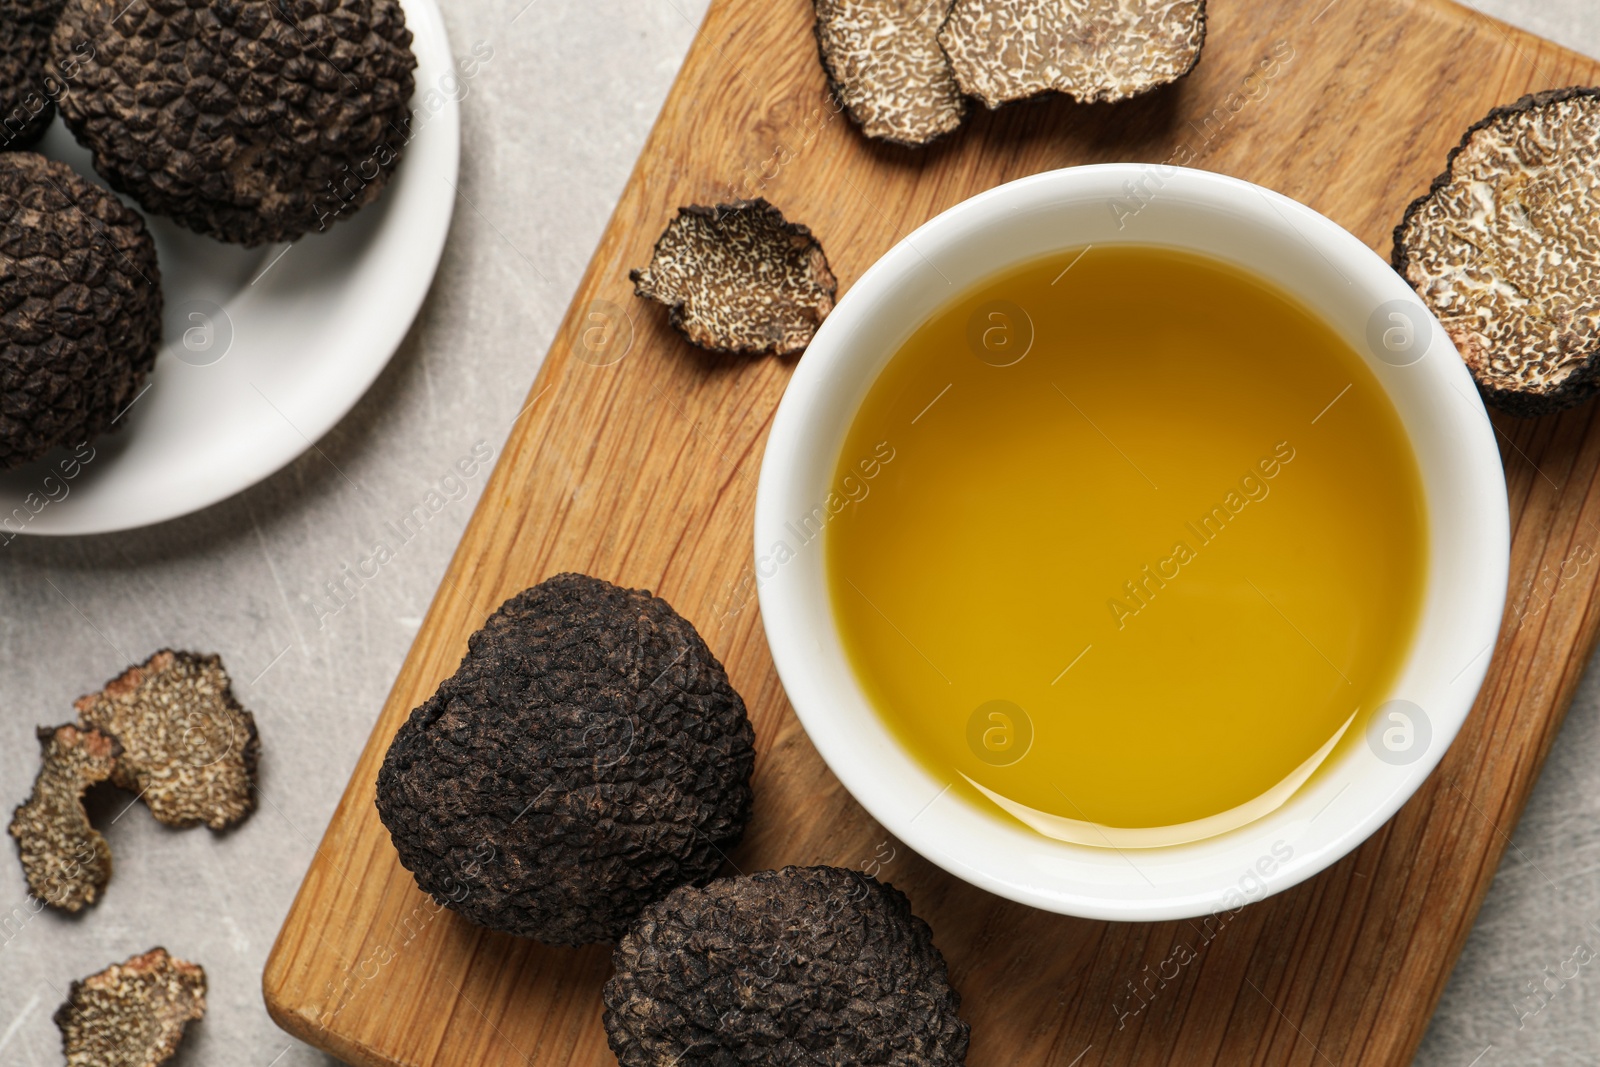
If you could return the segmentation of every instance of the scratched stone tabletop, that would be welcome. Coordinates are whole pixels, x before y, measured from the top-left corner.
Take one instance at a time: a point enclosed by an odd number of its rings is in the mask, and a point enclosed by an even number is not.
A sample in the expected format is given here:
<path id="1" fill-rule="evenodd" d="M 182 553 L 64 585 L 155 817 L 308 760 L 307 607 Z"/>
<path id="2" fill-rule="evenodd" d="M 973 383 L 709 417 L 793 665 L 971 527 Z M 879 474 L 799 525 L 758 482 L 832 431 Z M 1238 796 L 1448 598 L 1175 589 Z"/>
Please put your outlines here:
<path id="1" fill-rule="evenodd" d="M 486 43 L 493 55 L 465 88 L 460 192 L 448 244 L 429 298 L 395 359 L 357 407 L 309 452 L 260 485 L 198 514 L 135 533 L 58 540 L 21 538 L 0 547 L 0 814 L 25 798 L 38 763 L 34 727 L 72 719 L 72 701 L 163 646 L 221 653 L 263 736 L 260 810 L 231 833 L 167 830 L 122 794 L 96 800 L 94 816 L 115 853 L 115 875 L 103 900 L 79 918 L 32 912 L 11 842 L 0 856 L 0 1066 L 61 1064 L 53 1013 L 72 980 L 158 944 L 207 968 L 209 1009 L 173 1062 L 182 1067 L 326 1067 L 334 1061 L 280 1033 L 262 1007 L 259 977 L 271 944 L 481 490 L 486 472 L 473 459 L 499 450 L 704 12 L 704 0 L 445 0 L 445 21 L 458 56 Z M 1600 1064 L 1600 704 L 1600 674 L 1592 665 L 1556 745 L 1504 861 L 1416 1062 L 1429 1067 Z M 1593 0 L 1476 0 L 1481 10 L 1600 57 L 1600 6 Z M 329 601 L 325 591 L 433 491 L 446 501 L 344 605 Z"/>

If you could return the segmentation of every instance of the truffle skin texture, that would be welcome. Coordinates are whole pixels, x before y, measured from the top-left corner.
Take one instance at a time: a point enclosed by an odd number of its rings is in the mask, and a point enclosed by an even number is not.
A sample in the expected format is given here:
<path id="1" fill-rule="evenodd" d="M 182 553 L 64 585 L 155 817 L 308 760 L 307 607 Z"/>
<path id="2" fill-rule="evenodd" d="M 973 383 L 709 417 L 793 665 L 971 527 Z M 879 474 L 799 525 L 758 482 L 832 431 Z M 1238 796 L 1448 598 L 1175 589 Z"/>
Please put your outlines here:
<path id="1" fill-rule="evenodd" d="M 1206 32 L 1205 0 L 957 0 L 938 35 L 961 89 L 992 108 L 1054 89 L 1082 102 L 1115 102 L 1133 97 L 1186 76 L 1198 62 Z"/>
<path id="2" fill-rule="evenodd" d="M 75 703 L 80 723 L 116 738 L 122 748 L 112 777 L 115 785 L 138 794 L 158 821 L 181 829 L 204 823 L 216 831 L 238 823 L 255 809 L 259 738 L 253 715 L 239 705 L 219 656 L 162 650 L 140 665 L 131 667 L 99 692 L 82 697 Z"/>
<path id="3" fill-rule="evenodd" d="M 0 469 L 11 469 L 38 458 L 58 445 L 75 446 L 106 432 L 137 395 L 156 357 L 162 333 L 162 299 L 154 244 L 140 216 L 105 189 L 83 179 L 66 166 L 30 152 L 0 153 Z"/>
<path id="4" fill-rule="evenodd" d="M 704 888 L 685 887 L 646 909 L 620 941 L 613 954 L 615 973 L 604 988 L 604 1023 L 610 1045 L 622 1067 L 746 1067 L 836 1067 L 847 1064 L 934 1067 L 964 1063 L 970 1028 L 958 1017 L 959 997 L 948 983 L 946 966 L 926 923 L 912 914 L 905 894 L 862 873 L 834 867 L 787 868 L 717 881 Z"/>
<path id="5" fill-rule="evenodd" d="M 182 0 L 135 0 L 123 15 L 127 0 L 67 0 L 52 41 L 51 62 L 67 88 L 58 105 L 75 138 L 92 152 L 96 169 L 113 187 L 134 197 L 147 211 L 168 216 L 198 233 L 249 246 L 294 239 L 311 230 L 322 230 L 374 200 L 392 175 L 410 134 L 408 104 L 414 89 L 412 38 L 398 0 L 231 0 L 200 4 Z"/>
<path id="6" fill-rule="evenodd" d="M 683 207 L 659 238 L 649 267 L 629 272 L 637 295 L 667 305 L 670 322 L 697 346 L 722 354 L 787 355 L 802 352 L 834 305 L 837 285 L 820 244 L 806 226 L 788 222 L 777 208 L 760 198 L 730 204 Z"/>
<path id="7" fill-rule="evenodd" d="M 967 104 L 938 40 L 938 29 L 949 12 L 952 0 L 814 0 L 816 34 L 821 60 L 835 98 L 868 137 L 917 147 L 957 128 L 965 117 Z"/>
<path id="8" fill-rule="evenodd" d="M 1600 388 L 1600 215 L 1600 89 L 1576 87 L 1526 96 L 1511 106 L 1497 108 L 1469 129 L 1426 195 L 1411 203 L 1394 234 L 1393 265 L 1440 320 L 1489 404 L 1519 417 L 1550 414 L 1591 399 Z"/>
<path id="9" fill-rule="evenodd" d="M 642 908 L 682 884 L 709 880 L 744 830 L 752 800 L 753 734 L 743 702 L 693 626 L 660 598 L 579 574 L 561 574 L 507 600 L 471 638 L 461 666 L 399 729 L 377 778 L 377 807 L 403 863 L 435 900 L 482 925 L 555 945 L 613 941 Z"/>
<path id="10" fill-rule="evenodd" d="M 164 948 L 157 947 L 72 984 L 68 999 L 57 1010 L 53 1019 L 61 1032 L 67 1067 L 156 1067 L 173 1056 L 183 1038 L 188 1021 L 201 1019 L 206 1009 L 206 976 L 201 966 L 170 956 Z"/>
<path id="11" fill-rule="evenodd" d="M 62 0 L 0 0 L 0 150 L 17 150 L 29 147 L 42 136 L 55 115 L 53 97 L 46 87 L 44 71 L 50 38 L 62 6 Z"/>
<path id="12" fill-rule="evenodd" d="M 116 741 L 100 733 L 68 725 L 38 728 L 37 735 L 42 748 L 42 763 L 29 800 L 15 809 L 8 831 L 16 839 L 30 894 L 48 905 L 73 913 L 96 901 L 110 879 L 113 861 L 106 839 L 92 827 L 81 799 L 88 787 L 111 777 L 117 753 Z"/>

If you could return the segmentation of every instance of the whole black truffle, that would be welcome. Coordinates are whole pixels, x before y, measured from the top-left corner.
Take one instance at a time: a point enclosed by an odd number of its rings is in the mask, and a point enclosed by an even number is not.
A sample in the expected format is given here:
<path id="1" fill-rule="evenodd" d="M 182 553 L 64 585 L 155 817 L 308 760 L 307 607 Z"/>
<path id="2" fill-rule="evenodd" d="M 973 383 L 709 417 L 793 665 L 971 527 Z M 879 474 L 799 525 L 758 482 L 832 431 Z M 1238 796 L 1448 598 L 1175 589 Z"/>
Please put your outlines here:
<path id="1" fill-rule="evenodd" d="M 64 0 L 0 0 L 0 151 L 28 148 L 42 136 L 55 114 L 54 96 L 45 80 L 45 66 L 49 42 Z"/>
<path id="2" fill-rule="evenodd" d="M 67 166 L 30 152 L 0 153 L 0 469 L 13 468 L 37 458 L 58 445 L 78 445 L 107 430 L 136 397 L 154 361 L 160 343 L 162 302 L 155 246 L 140 216 L 107 190 L 80 177 Z"/>
<path id="3" fill-rule="evenodd" d="M 843 1064 L 930 1067 L 964 1063 L 970 1028 L 958 1017 L 959 997 L 948 983 L 946 965 L 927 924 L 912 914 L 905 894 L 859 872 L 833 867 L 788 867 L 681 889 L 646 909 L 619 942 L 613 954 L 615 973 L 604 988 L 604 1026 L 621 1067 L 744 1067 L 835 1067 Z"/>
<path id="4" fill-rule="evenodd" d="M 246 245 L 294 239 L 311 230 L 321 230 L 374 200 L 392 175 L 409 133 L 407 105 L 414 88 L 412 38 L 397 0 L 77 0 L 67 0 L 52 41 L 51 63 L 67 87 L 58 104 L 68 127 L 91 152 L 98 173 L 149 210 L 203 234 Z"/>
<path id="5" fill-rule="evenodd" d="M 402 861 L 422 889 L 476 923 L 555 945 L 613 941 L 641 909 L 679 885 L 709 880 L 744 830 L 752 799 L 753 734 L 742 700 L 693 626 L 660 598 L 579 574 L 561 574 L 507 600 L 471 638 L 461 666 L 397 731 L 378 776 L 376 804 Z"/>

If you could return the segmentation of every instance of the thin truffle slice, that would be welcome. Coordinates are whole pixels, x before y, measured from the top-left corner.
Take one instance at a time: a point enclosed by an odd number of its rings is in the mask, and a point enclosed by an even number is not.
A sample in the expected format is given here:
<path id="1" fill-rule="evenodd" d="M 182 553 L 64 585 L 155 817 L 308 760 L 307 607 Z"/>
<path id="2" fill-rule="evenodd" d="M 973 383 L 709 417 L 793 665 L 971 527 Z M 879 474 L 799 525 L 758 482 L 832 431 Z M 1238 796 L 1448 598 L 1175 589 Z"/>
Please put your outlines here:
<path id="1" fill-rule="evenodd" d="M 839 1064 L 939 1067 L 964 1063 L 970 1028 L 958 1015 L 959 997 L 949 984 L 946 965 L 927 924 L 912 914 L 905 894 L 864 874 L 836 867 L 788 867 L 681 889 L 646 909 L 617 945 L 613 955 L 614 975 L 604 986 L 604 1027 L 621 1067 L 762 1065 L 766 1067 L 832 1067 Z"/>
<path id="2" fill-rule="evenodd" d="M 814 0 L 816 34 L 822 63 L 834 95 L 866 136 L 917 147 L 959 127 L 968 106 L 938 39 L 938 29 L 950 11 L 952 0 Z"/>
<path id="3" fill-rule="evenodd" d="M 67 1067 L 156 1067 L 173 1056 L 184 1036 L 188 1021 L 202 1019 L 206 1009 L 206 976 L 201 966 L 170 956 L 164 948 L 157 947 L 72 984 L 69 997 L 57 1010 L 53 1019 L 61 1032 Z"/>
<path id="4" fill-rule="evenodd" d="M 1576 405 L 1600 392 L 1600 134 L 1600 88 L 1575 87 L 1526 96 L 1511 106 L 1497 108 L 1469 129 L 1426 195 L 1412 202 L 1394 233 L 1393 265 L 1440 320 L 1489 404 L 1516 415 L 1536 417 Z"/>
<path id="5" fill-rule="evenodd" d="M 140 665 L 130 668 L 99 692 L 82 697 L 75 704 L 81 722 L 115 737 L 123 747 L 112 779 L 118 786 L 138 793 L 158 821 L 180 828 L 204 823 L 216 831 L 240 822 L 254 810 L 259 740 L 253 715 L 239 705 L 219 656 L 162 650 Z"/>
<path id="6" fill-rule="evenodd" d="M 561 574 L 507 600 L 472 637 L 459 669 L 396 732 L 377 779 L 376 804 L 402 862 L 433 899 L 481 925 L 555 945 L 613 941 L 642 908 L 682 884 L 711 879 L 743 832 L 752 802 L 753 734 L 743 702 L 694 627 L 661 598 L 579 574 Z"/>
<path id="7" fill-rule="evenodd" d="M 712 351 L 731 354 L 796 354 L 804 349 L 834 305 L 837 285 L 821 246 L 806 226 L 788 222 L 777 208 L 761 198 L 731 204 L 683 207 L 659 238 L 649 267 L 629 272 L 638 296 L 662 303 L 670 309 L 669 319 L 692 343 Z"/>
<path id="8" fill-rule="evenodd" d="M 1081 102 L 1113 102 L 1131 98 L 1186 76 L 1198 62 L 1206 31 L 1205 0 L 957 0 L 938 35 L 961 89 L 991 108 L 1049 91 L 1060 91 Z"/>
<path id="9" fill-rule="evenodd" d="M 15 809 L 8 832 L 16 839 L 30 894 L 50 905 L 73 913 L 96 901 L 111 877 L 112 859 L 106 839 L 92 827 L 81 799 L 88 787 L 111 777 L 117 753 L 116 741 L 100 733 L 68 724 L 53 728 L 41 726 L 36 732 L 42 748 L 42 763 L 29 800 Z"/>
<path id="10" fill-rule="evenodd" d="M 54 95 L 47 90 L 44 70 L 50 39 L 64 0 L 0 0 L 0 150 L 15 150 L 30 147 L 42 136 L 55 115 Z"/>

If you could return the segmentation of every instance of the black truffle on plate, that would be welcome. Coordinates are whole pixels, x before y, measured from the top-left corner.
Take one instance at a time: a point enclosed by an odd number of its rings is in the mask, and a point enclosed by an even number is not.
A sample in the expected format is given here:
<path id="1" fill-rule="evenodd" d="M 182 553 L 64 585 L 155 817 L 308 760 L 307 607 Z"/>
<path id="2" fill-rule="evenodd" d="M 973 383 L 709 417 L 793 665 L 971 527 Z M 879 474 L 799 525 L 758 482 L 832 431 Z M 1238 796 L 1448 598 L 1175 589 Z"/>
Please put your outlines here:
<path id="1" fill-rule="evenodd" d="M 802 352 L 834 305 L 837 283 L 820 244 L 807 227 L 787 221 L 777 208 L 760 198 L 731 204 L 682 207 L 658 240 L 649 267 L 629 272 L 637 295 L 667 305 L 670 322 L 692 343 L 712 351 L 730 354 L 792 354 Z"/>
<path id="2" fill-rule="evenodd" d="M 622 1067 L 762 1065 L 766 1067 L 831 1067 L 842 1064 L 899 1067 L 943 1067 L 965 1063 L 970 1027 L 958 1017 L 959 997 L 948 983 L 946 964 L 926 923 L 912 914 L 905 894 L 859 872 L 833 867 L 787 867 L 680 889 L 644 910 L 612 954 L 615 973 L 604 988 L 604 1023 L 609 1042 Z"/>
<path id="3" fill-rule="evenodd" d="M 312 230 L 322 230 L 374 200 L 392 176 L 408 136 L 408 103 L 414 88 L 412 38 L 397 0 L 233 0 L 211 3 L 167 0 L 67 0 L 52 41 L 52 67 L 78 64 L 58 105 L 75 138 L 92 152 L 96 171 L 151 212 L 171 217 L 191 230 L 247 246 L 294 239 Z"/>
<path id="4" fill-rule="evenodd" d="M 162 334 L 162 301 L 154 242 L 139 215 L 99 185 L 86 181 L 65 165 L 30 152 L 0 153 L 0 469 L 10 469 L 38 458 L 55 446 L 80 444 L 109 429 L 137 395 L 155 359 Z"/>
<path id="5" fill-rule="evenodd" d="M 1114 102 L 1136 96 L 1186 76 L 1198 62 L 1206 31 L 1205 0 L 957 0 L 938 35 L 961 89 L 992 108 L 1049 91 L 1062 92 L 1081 102 Z"/>
<path id="6" fill-rule="evenodd" d="M 550 943 L 571 945 L 614 940 L 642 908 L 682 884 L 709 880 L 743 832 L 752 802 L 753 734 L 742 700 L 693 626 L 658 597 L 579 574 L 561 574 L 507 600 L 473 636 L 460 667 L 398 730 L 378 775 L 376 803 L 402 862 L 434 899 L 484 926 Z"/>
<path id="7" fill-rule="evenodd" d="M 0 151 L 28 148 L 41 137 L 55 115 L 54 99 L 45 82 L 45 64 L 49 43 L 63 0 L 0 0 Z"/>
<path id="8" fill-rule="evenodd" d="M 833 94 L 866 136 L 917 147 L 959 127 L 968 106 L 938 40 L 938 30 L 950 10 L 952 0 L 814 0 L 816 34 L 821 58 Z"/>
<path id="9" fill-rule="evenodd" d="M 1527 96 L 1510 106 L 1497 108 L 1469 129 L 1426 195 L 1411 203 L 1394 234 L 1393 264 L 1439 319 L 1467 365 L 1487 402 L 1514 415 L 1533 416 L 1552 413 L 1590 399 L 1600 388 L 1600 102 L 1600 88 L 1575 87 Z"/>

